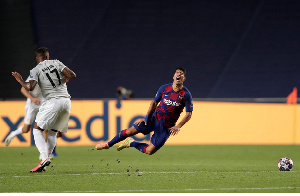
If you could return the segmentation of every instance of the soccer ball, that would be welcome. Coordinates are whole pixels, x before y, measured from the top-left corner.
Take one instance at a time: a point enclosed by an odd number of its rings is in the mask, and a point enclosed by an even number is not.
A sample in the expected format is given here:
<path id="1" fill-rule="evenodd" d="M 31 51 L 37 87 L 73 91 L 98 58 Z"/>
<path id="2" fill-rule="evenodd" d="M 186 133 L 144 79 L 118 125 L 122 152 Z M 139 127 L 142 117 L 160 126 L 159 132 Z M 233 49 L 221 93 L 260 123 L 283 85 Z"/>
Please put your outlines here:
<path id="1" fill-rule="evenodd" d="M 281 158 L 278 163 L 278 167 L 280 171 L 291 171 L 294 165 L 292 160 L 290 158 L 286 157 L 282 158 Z"/>

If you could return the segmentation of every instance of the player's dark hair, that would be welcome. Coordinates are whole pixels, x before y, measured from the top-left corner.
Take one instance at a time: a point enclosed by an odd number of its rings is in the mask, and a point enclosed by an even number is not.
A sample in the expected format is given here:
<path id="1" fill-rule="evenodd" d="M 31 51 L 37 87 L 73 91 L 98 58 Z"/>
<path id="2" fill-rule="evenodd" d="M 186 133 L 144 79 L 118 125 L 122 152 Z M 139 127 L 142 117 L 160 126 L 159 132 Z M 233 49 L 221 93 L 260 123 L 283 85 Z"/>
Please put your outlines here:
<path id="1" fill-rule="evenodd" d="M 176 73 L 176 70 L 180 70 L 183 71 L 185 78 L 186 76 L 186 70 L 182 67 L 177 67 L 175 70 Z"/>
<path id="2" fill-rule="evenodd" d="M 36 54 L 40 54 L 44 56 L 46 56 L 50 53 L 49 52 L 48 48 L 44 47 L 41 47 L 36 50 Z"/>

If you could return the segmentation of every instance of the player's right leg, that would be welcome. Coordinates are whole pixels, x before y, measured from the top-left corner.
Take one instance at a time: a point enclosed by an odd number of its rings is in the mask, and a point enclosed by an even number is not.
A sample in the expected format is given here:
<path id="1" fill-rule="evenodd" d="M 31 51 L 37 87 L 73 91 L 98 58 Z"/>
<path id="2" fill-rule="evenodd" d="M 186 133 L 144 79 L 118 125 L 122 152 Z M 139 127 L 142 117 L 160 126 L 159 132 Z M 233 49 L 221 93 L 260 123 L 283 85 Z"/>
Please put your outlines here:
<path id="1" fill-rule="evenodd" d="M 41 163 L 36 167 L 29 171 L 32 172 L 40 172 L 44 170 L 45 166 L 46 166 L 50 165 L 51 161 L 48 155 L 48 152 L 46 143 L 45 138 L 43 132 L 44 130 L 49 128 L 49 124 L 47 123 L 51 123 L 51 119 L 56 119 L 55 113 L 59 110 L 56 108 L 60 105 L 55 103 L 56 99 L 49 99 L 51 100 L 47 100 L 40 106 L 38 114 L 37 114 L 34 126 L 33 132 L 35 144 L 37 148 L 40 153 Z M 50 116 L 54 118 L 49 118 Z"/>
<path id="2" fill-rule="evenodd" d="M 35 144 L 37 148 L 40 153 L 41 161 L 39 165 L 31 170 L 29 171 L 32 172 L 42 172 L 46 166 L 50 165 L 51 162 L 47 152 L 45 139 L 41 128 L 37 126 L 37 124 L 36 122 L 33 131 L 34 138 L 35 142 Z"/>
<path id="3" fill-rule="evenodd" d="M 124 149 L 125 148 L 133 147 L 137 149 L 139 151 L 143 153 L 151 155 L 155 153 L 158 149 L 151 143 L 150 144 L 137 142 L 133 139 L 134 138 L 129 137 L 125 140 L 125 142 L 120 145 L 117 149 L 119 151 Z"/>
<path id="4" fill-rule="evenodd" d="M 56 147 L 58 146 L 55 146 L 52 152 L 52 157 L 58 157 L 58 155 L 56 151 Z M 63 132 L 58 131 L 57 134 L 57 138 L 62 137 L 63 136 Z"/>
<path id="5" fill-rule="evenodd" d="M 132 147 L 136 148 L 139 151 L 146 154 L 151 155 L 158 151 L 165 143 L 169 137 L 170 136 L 170 132 L 168 128 L 165 127 L 159 123 L 155 121 L 154 120 L 153 125 L 150 130 L 154 130 L 154 134 L 152 135 L 151 140 L 149 146 L 147 143 L 143 143 L 135 141 L 132 138 L 131 140 L 127 138 L 125 142 L 118 147 L 118 150 L 121 150 L 125 148 Z M 142 125 L 138 126 L 135 125 L 138 130 L 142 133 L 145 134 L 149 133 L 149 130 L 148 132 L 146 131 L 150 129 L 146 127 L 143 127 L 143 123 Z"/>
<path id="6" fill-rule="evenodd" d="M 54 158 L 53 153 L 53 149 L 55 148 L 57 139 L 57 131 L 55 130 L 48 130 L 47 138 L 46 147 L 48 155 L 49 158 L 52 159 Z"/>
<path id="7" fill-rule="evenodd" d="M 138 132 L 134 126 L 133 126 L 128 129 L 123 130 L 116 135 L 112 140 L 106 143 L 100 143 L 95 146 L 96 149 L 98 150 L 107 149 L 111 147 L 115 144 L 119 142 L 124 140 L 125 139 L 130 136 L 136 135 Z"/>

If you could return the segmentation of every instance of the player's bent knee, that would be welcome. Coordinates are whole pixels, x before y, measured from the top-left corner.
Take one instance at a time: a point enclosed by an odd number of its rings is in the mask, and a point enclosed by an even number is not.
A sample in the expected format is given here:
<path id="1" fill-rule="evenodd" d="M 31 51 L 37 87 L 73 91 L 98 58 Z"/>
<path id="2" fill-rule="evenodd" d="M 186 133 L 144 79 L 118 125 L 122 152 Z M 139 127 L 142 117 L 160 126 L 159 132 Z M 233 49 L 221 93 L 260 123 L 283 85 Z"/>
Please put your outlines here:
<path id="1" fill-rule="evenodd" d="M 126 135 L 128 136 L 132 136 L 137 134 L 139 132 L 135 129 L 136 128 L 132 126 L 131 128 L 130 126 L 130 128 L 126 130 Z"/>
<path id="2" fill-rule="evenodd" d="M 146 154 L 151 155 L 152 155 L 156 152 L 146 152 Z"/>
<path id="3" fill-rule="evenodd" d="M 149 155 L 150 155 L 154 154 L 157 150 L 154 145 L 150 144 L 147 148 L 145 153 Z"/>
<path id="4" fill-rule="evenodd" d="M 151 155 L 152 155 L 157 151 L 146 151 L 146 154 Z"/>

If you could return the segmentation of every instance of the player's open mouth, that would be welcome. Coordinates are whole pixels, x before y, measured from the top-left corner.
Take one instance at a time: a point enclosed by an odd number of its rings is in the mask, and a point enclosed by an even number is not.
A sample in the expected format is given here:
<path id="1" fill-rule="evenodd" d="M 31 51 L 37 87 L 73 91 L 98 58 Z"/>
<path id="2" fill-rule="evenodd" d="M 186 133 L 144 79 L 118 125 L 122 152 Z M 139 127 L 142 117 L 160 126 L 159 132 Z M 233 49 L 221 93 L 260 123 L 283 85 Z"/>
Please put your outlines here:
<path id="1" fill-rule="evenodd" d="M 179 81 L 180 81 L 180 76 L 176 77 L 176 80 Z"/>

